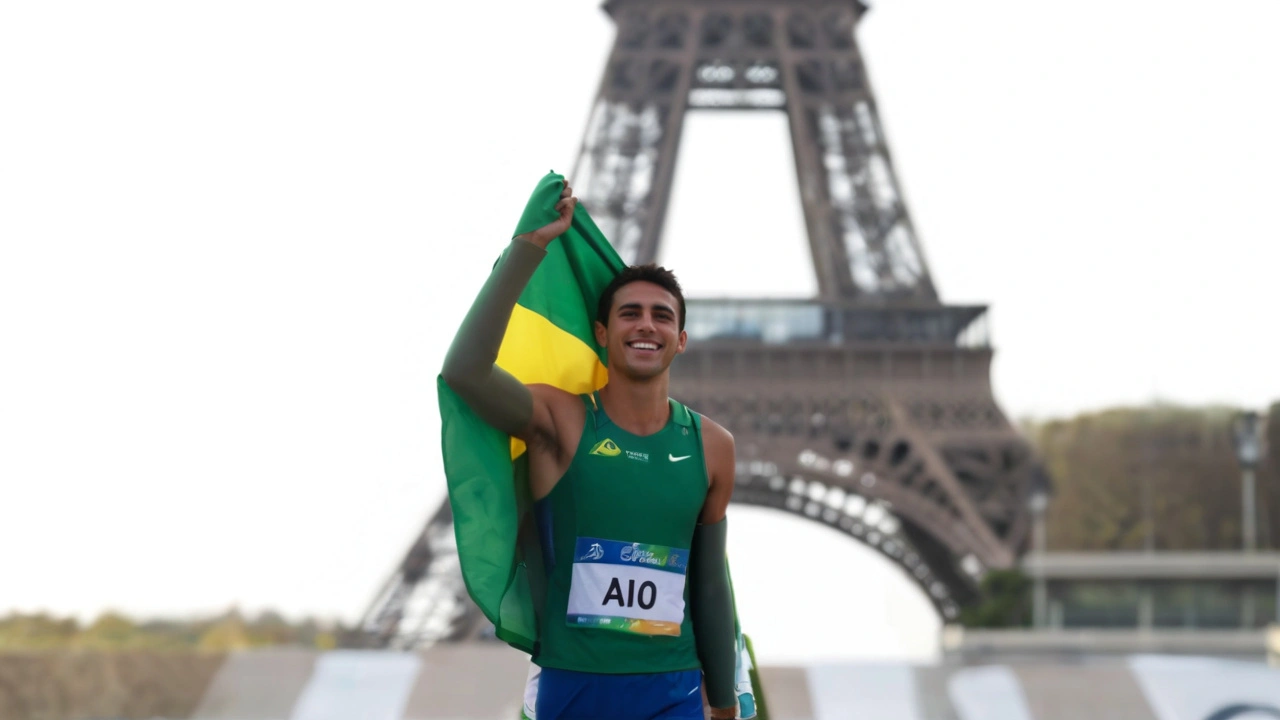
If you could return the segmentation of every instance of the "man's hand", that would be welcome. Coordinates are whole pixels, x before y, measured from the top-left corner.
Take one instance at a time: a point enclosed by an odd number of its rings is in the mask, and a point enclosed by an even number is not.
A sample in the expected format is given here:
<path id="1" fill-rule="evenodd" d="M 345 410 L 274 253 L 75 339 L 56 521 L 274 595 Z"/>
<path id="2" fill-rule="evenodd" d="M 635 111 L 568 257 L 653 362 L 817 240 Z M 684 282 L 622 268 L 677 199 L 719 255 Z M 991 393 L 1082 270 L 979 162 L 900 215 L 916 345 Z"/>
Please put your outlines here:
<path id="1" fill-rule="evenodd" d="M 577 202 L 577 198 L 573 196 L 572 189 L 566 180 L 555 209 L 559 214 L 558 219 L 547 225 L 526 235 L 525 239 L 541 248 L 545 249 L 550 242 L 567 231 L 570 226 Z"/>

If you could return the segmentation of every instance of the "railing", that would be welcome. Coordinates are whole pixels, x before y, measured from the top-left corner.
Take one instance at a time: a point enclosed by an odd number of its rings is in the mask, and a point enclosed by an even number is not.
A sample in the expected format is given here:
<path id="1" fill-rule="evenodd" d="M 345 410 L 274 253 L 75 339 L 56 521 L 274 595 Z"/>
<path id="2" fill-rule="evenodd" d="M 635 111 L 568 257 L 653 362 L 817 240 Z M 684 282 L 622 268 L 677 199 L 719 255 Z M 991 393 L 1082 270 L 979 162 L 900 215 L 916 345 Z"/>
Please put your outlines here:
<path id="1" fill-rule="evenodd" d="M 939 344 L 970 348 L 990 348 L 990 337 L 985 306 L 947 306 L 912 308 L 886 308 L 846 305 L 809 300 L 769 299 L 703 299 L 689 301 L 686 328 L 692 340 L 734 339 L 758 341 L 767 344 L 783 344 L 795 342 L 821 342 L 834 345 L 850 343 L 881 342 L 920 344 Z"/>

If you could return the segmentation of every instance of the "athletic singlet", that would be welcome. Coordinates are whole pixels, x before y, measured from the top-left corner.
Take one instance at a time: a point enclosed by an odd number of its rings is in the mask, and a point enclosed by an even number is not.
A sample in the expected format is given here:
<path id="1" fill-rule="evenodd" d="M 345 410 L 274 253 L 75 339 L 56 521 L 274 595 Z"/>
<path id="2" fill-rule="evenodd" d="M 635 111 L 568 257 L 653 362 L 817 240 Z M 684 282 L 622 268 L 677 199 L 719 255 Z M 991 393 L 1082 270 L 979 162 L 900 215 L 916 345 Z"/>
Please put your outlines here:
<path id="1" fill-rule="evenodd" d="M 687 572 L 693 533 L 709 487 L 698 416 L 673 400 L 670 420 L 658 433 L 640 438 L 611 423 L 595 395 L 582 396 L 587 411 L 582 438 L 568 470 L 538 507 L 547 573 L 547 591 L 535 663 L 543 667 L 603 674 L 657 673 L 700 668 L 689 614 Z"/>

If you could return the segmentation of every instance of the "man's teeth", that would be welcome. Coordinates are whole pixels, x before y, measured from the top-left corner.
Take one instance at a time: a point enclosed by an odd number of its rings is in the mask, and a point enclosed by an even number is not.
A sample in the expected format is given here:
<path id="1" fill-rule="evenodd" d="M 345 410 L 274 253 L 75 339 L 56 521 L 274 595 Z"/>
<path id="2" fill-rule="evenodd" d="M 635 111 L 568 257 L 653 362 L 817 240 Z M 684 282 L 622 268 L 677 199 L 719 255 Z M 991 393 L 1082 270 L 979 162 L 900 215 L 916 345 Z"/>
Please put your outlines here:
<path id="1" fill-rule="evenodd" d="M 657 345 L 653 343 L 641 342 L 636 342 L 628 344 L 632 347 L 638 349 L 655 350 L 659 349 Z"/>

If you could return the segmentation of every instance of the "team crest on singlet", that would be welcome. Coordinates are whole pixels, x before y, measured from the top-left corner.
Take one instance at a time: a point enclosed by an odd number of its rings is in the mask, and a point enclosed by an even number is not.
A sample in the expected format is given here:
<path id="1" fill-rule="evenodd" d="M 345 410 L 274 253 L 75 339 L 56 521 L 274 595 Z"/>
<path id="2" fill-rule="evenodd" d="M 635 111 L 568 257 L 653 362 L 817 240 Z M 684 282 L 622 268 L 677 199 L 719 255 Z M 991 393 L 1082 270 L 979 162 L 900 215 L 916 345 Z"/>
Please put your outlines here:
<path id="1" fill-rule="evenodd" d="M 608 457 L 614 457 L 620 455 L 622 451 L 615 442 L 607 438 L 597 443 L 590 451 L 590 455 L 598 455 Z"/>

